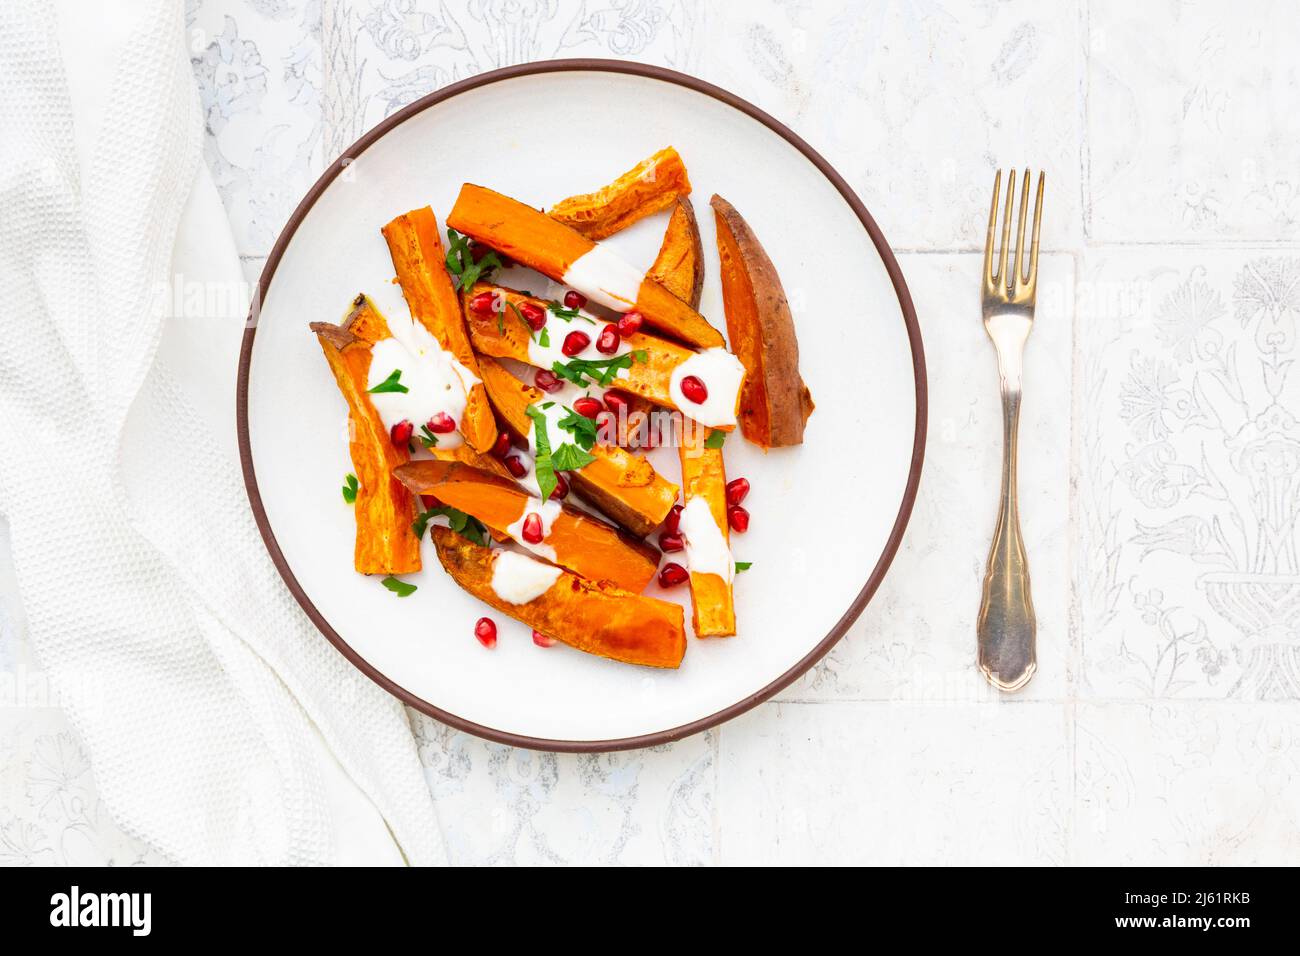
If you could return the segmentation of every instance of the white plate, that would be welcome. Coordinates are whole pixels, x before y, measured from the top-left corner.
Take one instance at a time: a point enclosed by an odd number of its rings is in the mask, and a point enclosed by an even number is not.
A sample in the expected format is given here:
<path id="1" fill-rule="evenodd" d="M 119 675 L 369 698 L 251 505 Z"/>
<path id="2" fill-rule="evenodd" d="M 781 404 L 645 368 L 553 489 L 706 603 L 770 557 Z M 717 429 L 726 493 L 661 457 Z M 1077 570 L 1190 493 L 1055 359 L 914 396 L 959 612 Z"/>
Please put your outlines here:
<path id="1" fill-rule="evenodd" d="M 892 255 L 857 199 L 825 162 L 778 122 L 716 88 L 668 71 L 612 61 L 558 61 L 496 71 L 441 90 L 385 121 L 331 167 L 303 201 L 278 242 L 262 277 L 261 315 L 246 335 L 240 370 L 240 441 L 249 494 L 271 553 L 292 591 L 328 638 L 359 667 L 405 701 L 460 728 L 511 744 L 570 750 L 616 749 L 671 740 L 734 716 L 788 684 L 830 648 L 866 604 L 896 550 L 916 489 L 924 440 L 924 366 L 915 316 Z M 472 180 L 539 207 L 602 184 L 668 143 L 678 148 L 689 170 L 708 265 L 701 311 L 724 328 L 710 195 L 720 192 L 746 217 L 779 270 L 795 316 L 804 375 L 817 404 L 800 447 L 763 454 L 734 435 L 726 445 L 728 474 L 750 479 L 751 531 L 732 537 L 736 559 L 754 562 L 736 581 L 737 637 L 691 641 L 681 670 L 662 671 L 614 663 L 564 647 L 537 648 L 528 629 L 473 600 L 444 574 L 426 538 L 424 572 L 407 578 L 420 589 L 404 600 L 352 570 L 354 523 L 338 491 L 351 466 L 344 440 L 345 406 L 307 323 L 338 320 L 358 291 L 372 292 L 394 274 L 380 226 L 404 210 L 431 204 L 442 226 L 461 183 Z M 610 240 L 630 259 L 649 265 L 663 231 L 664 213 Z M 476 643 L 471 626 L 485 612 L 499 621 L 499 645 L 491 652 Z M 675 455 L 664 453 L 655 465 L 675 479 Z M 689 602 L 684 586 L 672 597 Z"/>

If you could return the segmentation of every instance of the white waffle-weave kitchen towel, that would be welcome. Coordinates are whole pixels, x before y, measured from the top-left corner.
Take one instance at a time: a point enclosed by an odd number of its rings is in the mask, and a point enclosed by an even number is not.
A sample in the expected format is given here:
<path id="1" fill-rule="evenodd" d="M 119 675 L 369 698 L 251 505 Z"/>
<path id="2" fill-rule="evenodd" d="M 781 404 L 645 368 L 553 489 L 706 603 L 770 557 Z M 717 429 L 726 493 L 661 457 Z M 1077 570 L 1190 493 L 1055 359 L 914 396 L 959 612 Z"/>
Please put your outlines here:
<path id="1" fill-rule="evenodd" d="M 33 648 L 90 754 L 100 794 L 121 825 L 179 863 L 443 863 L 443 843 L 403 708 L 357 672 L 321 638 L 284 589 L 260 542 L 227 439 L 211 427 L 224 416 L 196 407 L 190 371 L 221 360 L 207 381 L 228 392 L 234 368 L 227 359 L 243 328 L 237 320 L 188 329 L 168 314 L 174 269 L 235 285 L 240 277 L 229 231 L 201 161 L 202 121 L 184 43 L 184 4 L 169 0 L 96 1 L 0 0 L 0 292 L 8 303 L 0 354 L 0 510 L 10 526 L 14 564 Z"/>

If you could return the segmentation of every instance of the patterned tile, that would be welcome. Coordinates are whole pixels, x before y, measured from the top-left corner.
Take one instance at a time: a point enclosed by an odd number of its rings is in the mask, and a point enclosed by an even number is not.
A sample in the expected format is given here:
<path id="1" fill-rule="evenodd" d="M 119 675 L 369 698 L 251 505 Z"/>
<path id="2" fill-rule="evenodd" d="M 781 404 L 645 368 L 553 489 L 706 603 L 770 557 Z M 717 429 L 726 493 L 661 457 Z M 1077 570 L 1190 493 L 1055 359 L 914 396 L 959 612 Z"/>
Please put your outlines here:
<path id="1" fill-rule="evenodd" d="M 1292 865 L 1300 855 L 1300 742 L 1291 708 L 1275 705 L 1244 706 L 1232 703 L 1189 703 L 1080 704 L 1077 719 L 1075 862 L 1085 865 Z"/>
<path id="2" fill-rule="evenodd" d="M 1300 377 L 1294 373 L 1297 319 L 1300 315 L 1300 256 L 1269 250 L 1190 248 L 1179 251 L 1145 247 L 1088 253 L 1079 287 L 1081 351 L 1078 579 L 1085 693 L 1102 697 L 1187 697 L 1286 700 L 1300 699 L 1300 422 Z"/>
<path id="3" fill-rule="evenodd" d="M 1300 118 L 1293 106 L 1300 97 L 1300 76 L 1295 68 L 1296 22 L 1294 6 L 1284 0 L 1270 0 L 1244 5 L 1203 3 L 1137 4 L 1120 0 L 1092 0 L 1089 13 L 1088 110 L 1090 236 L 1108 241 L 1295 238 L 1300 230 Z"/>
<path id="4" fill-rule="evenodd" d="M 1059 864 L 1065 861 L 1071 793 L 1067 705 L 1029 701 L 991 705 L 886 703 L 767 704 L 721 729 L 718 804 L 721 860 L 724 864 L 851 865 Z"/>
<path id="5" fill-rule="evenodd" d="M 1079 3 L 1040 4 L 1027 0 L 973 4 L 950 0 L 832 4 L 764 0 L 710 5 L 706 76 L 773 113 L 824 153 L 854 187 L 897 248 L 982 249 L 993 171 L 1000 166 L 1029 164 L 1047 171 L 1052 203 L 1043 224 L 1043 242 L 1048 249 L 1075 248 L 1081 236 L 1080 195 L 1082 92 Z"/>
<path id="6" fill-rule="evenodd" d="M 570 864 L 697 865 L 713 862 L 716 733 L 706 733 L 669 745 L 624 754 L 570 755 L 532 752 L 488 743 L 410 711 L 419 750 L 435 800 L 451 860 L 460 864 Z"/>
<path id="7" fill-rule="evenodd" d="M 1001 465 L 1001 413 L 995 352 L 980 321 L 978 286 L 981 256 L 905 255 L 900 259 L 920 317 L 927 355 L 930 414 L 926 459 L 918 498 L 902 548 L 874 600 L 846 638 L 810 673 L 783 693 L 782 699 L 991 700 L 996 696 L 975 667 L 975 625 L 986 558 L 995 520 Z M 1074 259 L 1051 254 L 1040 259 L 1040 301 L 1035 326 L 1026 346 L 1025 400 L 1022 411 L 1019 477 L 1023 527 L 1029 556 L 1038 628 L 1039 672 L 1021 695 L 1036 699 L 1063 699 L 1070 657 L 1069 574 L 1070 407 Z"/>
<path id="8" fill-rule="evenodd" d="M 206 124 L 206 159 L 231 220 L 239 253 L 265 256 L 294 207 L 324 167 L 321 126 L 321 91 L 323 83 L 320 40 L 321 0 L 188 0 L 188 24 L 191 59 Z"/>

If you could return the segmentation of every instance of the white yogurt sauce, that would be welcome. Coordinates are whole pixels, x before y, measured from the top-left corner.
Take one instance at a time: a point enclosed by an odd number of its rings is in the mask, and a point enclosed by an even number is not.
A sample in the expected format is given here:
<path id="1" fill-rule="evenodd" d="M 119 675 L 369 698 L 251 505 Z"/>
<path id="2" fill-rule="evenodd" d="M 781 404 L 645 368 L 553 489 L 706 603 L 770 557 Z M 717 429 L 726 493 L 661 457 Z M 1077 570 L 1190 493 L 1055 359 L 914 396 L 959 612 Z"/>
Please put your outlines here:
<path id="1" fill-rule="evenodd" d="M 737 396 L 746 371 L 737 357 L 722 347 L 715 347 L 694 354 L 674 369 L 670 379 L 670 396 L 675 405 L 685 414 L 706 426 L 713 427 L 737 424 L 736 414 Z M 706 387 L 707 397 L 704 403 L 698 404 L 686 398 L 681 389 L 681 380 L 692 375 L 700 379 Z"/>
<path id="2" fill-rule="evenodd" d="M 446 413 L 459 425 L 463 417 L 469 391 L 480 380 L 449 352 L 442 349 L 438 341 L 424 326 L 413 319 L 399 288 L 390 282 L 379 283 L 371 298 L 387 322 L 391 335 L 373 345 L 367 384 L 368 390 L 383 382 L 397 369 L 401 370 L 400 382 L 409 391 L 370 393 L 371 401 L 388 428 L 404 420 L 410 421 L 418 437 L 422 425 L 439 412 Z M 463 444 L 459 431 L 437 435 L 439 448 L 453 448 Z"/>
<path id="3" fill-rule="evenodd" d="M 566 285 L 578 290 L 597 303 L 620 313 L 630 311 L 636 302 L 645 275 L 609 249 L 598 243 L 592 249 L 571 264 L 561 280 Z"/>
<path id="4" fill-rule="evenodd" d="M 687 501 L 681 514 L 680 531 L 686 542 L 685 548 L 687 567 L 692 573 L 709 573 L 721 576 L 729 583 L 734 579 L 735 564 L 726 540 L 716 523 L 706 500 L 700 496 Z"/>
<path id="5" fill-rule="evenodd" d="M 525 501 L 519 518 L 505 529 L 506 533 L 515 541 L 526 549 L 553 562 L 557 559 L 554 548 L 546 543 L 553 524 L 563 509 L 559 500 L 552 498 L 544 503 L 538 498 L 530 497 Z M 542 528 L 542 543 L 534 544 L 525 540 L 523 534 L 523 526 L 529 515 L 535 513 L 540 517 Z"/>
<path id="6" fill-rule="evenodd" d="M 515 552 L 495 549 L 492 570 L 491 587 L 495 594 L 503 600 L 516 605 L 526 604 L 536 599 L 552 587 L 561 574 L 561 569 Z"/>

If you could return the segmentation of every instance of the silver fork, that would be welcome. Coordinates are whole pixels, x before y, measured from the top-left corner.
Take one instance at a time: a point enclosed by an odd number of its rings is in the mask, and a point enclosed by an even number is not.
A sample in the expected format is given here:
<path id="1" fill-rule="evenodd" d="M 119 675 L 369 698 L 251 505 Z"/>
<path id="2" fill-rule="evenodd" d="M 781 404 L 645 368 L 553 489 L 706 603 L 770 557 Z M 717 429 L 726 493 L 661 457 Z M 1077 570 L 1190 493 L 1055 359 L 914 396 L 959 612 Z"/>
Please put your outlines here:
<path id="1" fill-rule="evenodd" d="M 1017 493 L 1018 425 L 1022 393 L 1023 348 L 1034 318 L 1044 174 L 1039 174 L 1027 275 L 1024 270 L 1024 245 L 1031 173 L 1026 169 L 1022 188 L 1013 272 L 1007 272 L 1016 177 L 1014 169 L 1009 174 L 998 271 L 993 270 L 1001 172 L 995 178 L 984 260 L 982 291 L 982 311 L 985 328 L 997 351 L 1001 391 L 1004 438 L 999 512 L 987 564 L 977 625 L 979 667 L 991 685 L 1006 692 L 1024 688 L 1036 671 L 1036 627 L 1027 558 L 1020 526 Z"/>

